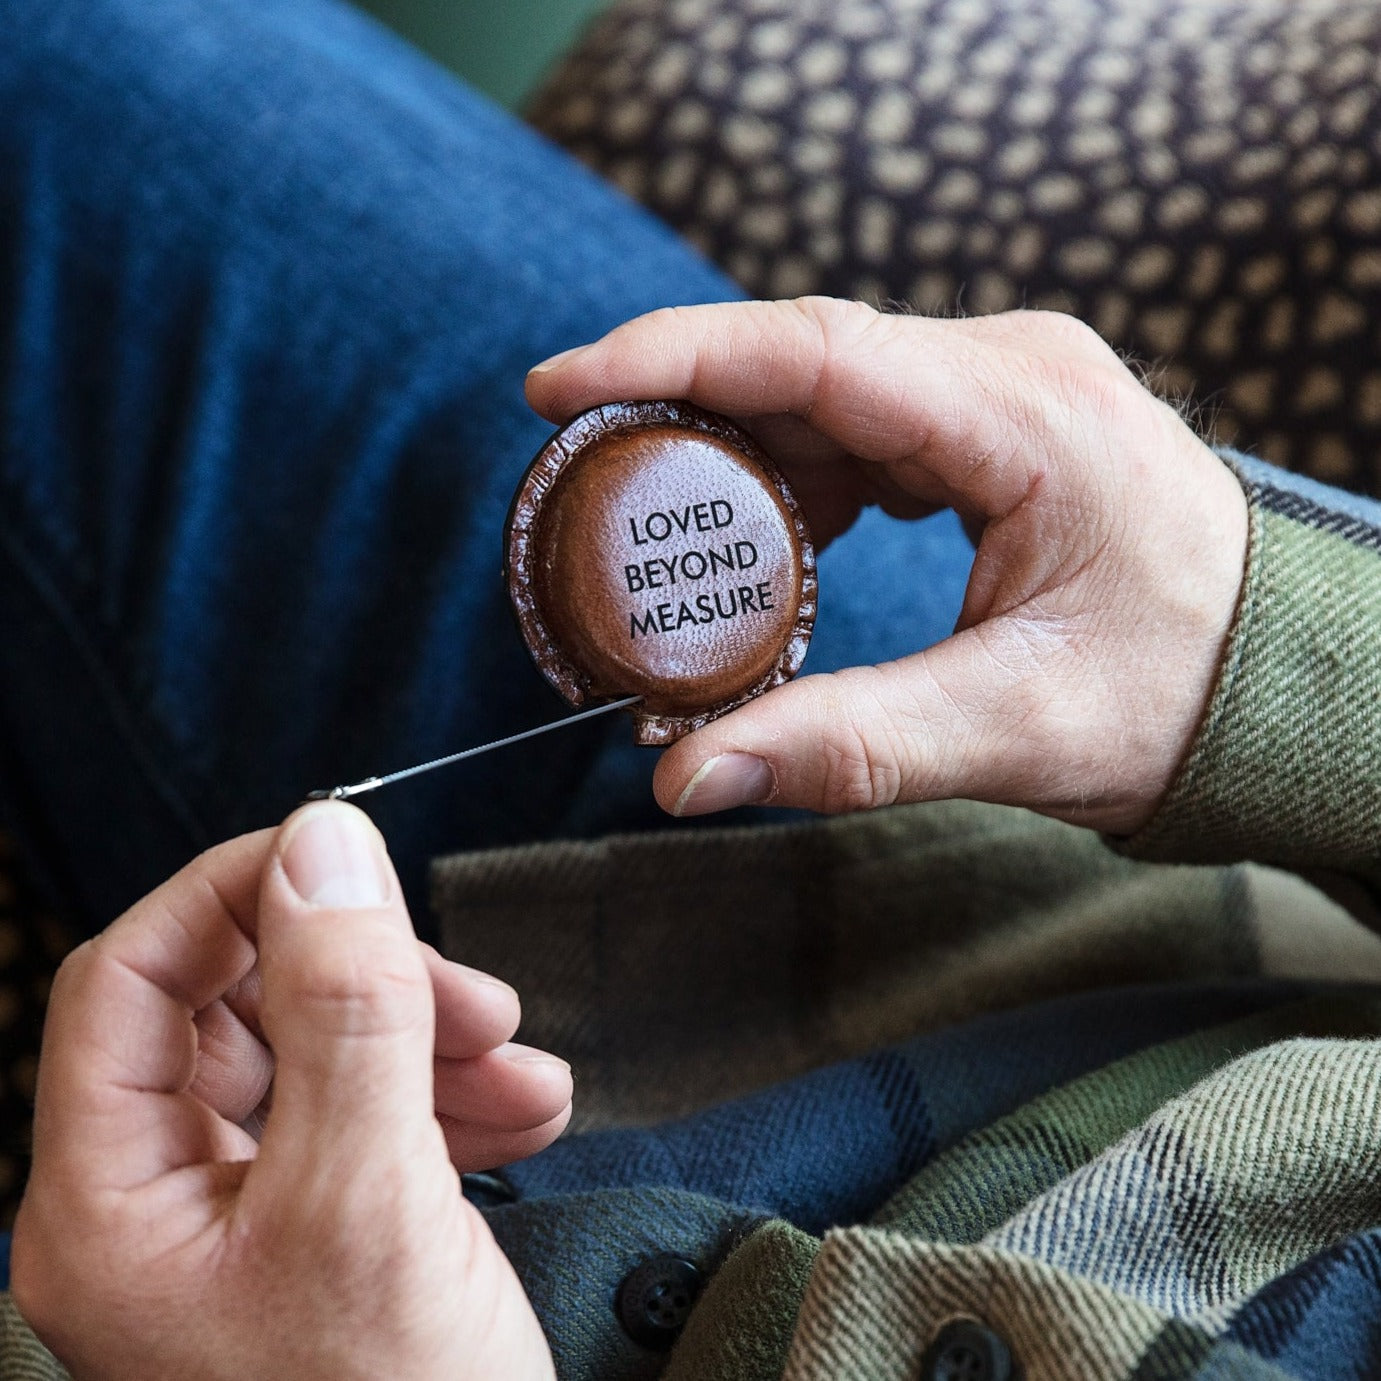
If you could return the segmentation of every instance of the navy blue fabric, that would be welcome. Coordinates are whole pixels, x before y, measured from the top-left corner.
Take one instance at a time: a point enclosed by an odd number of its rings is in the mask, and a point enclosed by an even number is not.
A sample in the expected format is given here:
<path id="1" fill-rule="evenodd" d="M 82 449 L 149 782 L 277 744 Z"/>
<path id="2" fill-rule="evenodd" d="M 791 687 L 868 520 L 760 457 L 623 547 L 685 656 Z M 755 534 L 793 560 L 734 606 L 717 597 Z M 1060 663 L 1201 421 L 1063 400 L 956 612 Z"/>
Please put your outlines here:
<path id="1" fill-rule="evenodd" d="M 327 0 L 0 0 L 0 565 L 0 794 L 86 926 L 95 928 L 210 842 L 278 820 L 307 790 L 396 768 L 556 717 L 565 709 L 526 660 L 499 584 L 502 522 L 520 473 L 550 429 L 523 404 L 522 377 L 532 363 L 656 305 L 731 298 L 737 290 L 647 215 L 357 13 Z M 420 916 L 427 859 L 458 848 L 661 823 L 647 788 L 654 755 L 632 751 L 621 723 L 581 727 L 369 798 Z M 821 630 L 810 665 L 824 668 L 908 651 L 946 634 L 960 602 L 970 553 L 952 517 L 910 528 L 874 516 L 822 565 Z"/>
<path id="2" fill-rule="evenodd" d="M 530 363 L 657 304 L 723 298 L 734 290 L 644 215 L 351 10 L 310 0 L 112 0 L 51 4 L 0 3 L 0 418 L 0 685 L 10 801 L 95 925 L 210 841 L 279 819 L 304 792 L 502 734 L 560 711 L 515 640 L 497 578 L 501 525 L 519 472 L 550 428 L 524 406 L 521 380 Z M 445 777 L 378 800 L 378 817 L 398 849 L 410 895 L 418 898 L 427 857 L 445 847 L 552 833 L 601 739 L 579 731 L 481 775 Z"/>
<path id="3" fill-rule="evenodd" d="M 990 1016 L 914 1038 L 893 1048 L 820 1069 L 760 1092 L 660 1126 L 600 1132 L 565 1138 L 529 1160 L 508 1167 L 503 1175 L 522 1201 L 620 1187 L 662 1187 L 713 1197 L 734 1211 L 752 1209 L 815 1233 L 865 1220 L 932 1156 L 1047 1090 L 1141 1049 L 1217 1023 L 1228 1022 L 1302 995 L 1303 986 L 1274 980 L 1196 985 L 1155 985 L 1095 991 Z"/>
<path id="4" fill-rule="evenodd" d="M 497 1241 L 513 1261 L 552 1348 L 559 1377 L 611 1381 L 637 1381 L 659 1375 L 667 1358 L 632 1342 L 615 1320 L 618 1286 L 634 1268 L 666 1252 L 692 1262 L 707 1278 L 767 1216 L 714 1198 L 674 1188 L 650 1186 L 574 1193 L 494 1209 L 486 1215 Z"/>
<path id="5" fill-rule="evenodd" d="M 1374 1229 L 1343 1240 L 1269 1283 L 1242 1308 L 1233 1320 L 1224 1339 L 1241 1344 L 1295 1374 L 1364 1379 L 1381 1375 L 1381 1230 Z"/>

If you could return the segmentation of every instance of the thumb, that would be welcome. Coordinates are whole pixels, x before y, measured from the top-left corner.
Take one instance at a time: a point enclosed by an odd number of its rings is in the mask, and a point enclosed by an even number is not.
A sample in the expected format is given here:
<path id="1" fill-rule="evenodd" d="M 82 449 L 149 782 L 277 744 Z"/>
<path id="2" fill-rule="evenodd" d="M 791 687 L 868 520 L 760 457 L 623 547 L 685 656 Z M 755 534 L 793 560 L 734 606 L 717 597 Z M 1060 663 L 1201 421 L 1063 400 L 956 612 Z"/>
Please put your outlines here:
<path id="1" fill-rule="evenodd" d="M 270 1161 L 280 1146 L 296 1161 L 306 1145 L 315 1162 L 348 1155 L 353 1161 L 391 1147 L 416 1146 L 418 1136 L 436 1136 L 433 1104 L 434 1002 L 430 980 L 382 837 L 366 816 L 352 805 L 324 802 L 297 811 L 281 828 L 261 882 L 258 923 L 262 1026 L 276 1061 L 272 1106 L 260 1156 Z"/>
<path id="2" fill-rule="evenodd" d="M 1030 644 L 1018 638 L 1000 654 L 988 646 L 993 626 L 962 632 L 925 651 L 888 663 L 802 678 L 774 690 L 682 740 L 664 753 L 653 782 L 659 804 L 675 815 L 695 815 L 748 804 L 774 804 L 834 813 L 869 809 L 894 803 L 961 796 L 994 800 L 1015 799 L 1037 785 L 1025 779 L 1042 756 L 1031 739 L 1041 686 Z"/>

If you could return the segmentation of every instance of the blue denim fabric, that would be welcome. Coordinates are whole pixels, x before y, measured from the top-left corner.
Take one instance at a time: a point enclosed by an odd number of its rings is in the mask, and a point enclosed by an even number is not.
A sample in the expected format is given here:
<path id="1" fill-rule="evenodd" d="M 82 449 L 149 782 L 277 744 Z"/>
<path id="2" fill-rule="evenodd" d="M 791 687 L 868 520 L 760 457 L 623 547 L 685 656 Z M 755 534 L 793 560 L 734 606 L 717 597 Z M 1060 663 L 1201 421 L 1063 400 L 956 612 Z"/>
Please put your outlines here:
<path id="1" fill-rule="evenodd" d="M 1337 515 L 1381 528 L 1381 500 L 1331 487 L 1304 475 L 1286 471 L 1229 447 L 1220 447 L 1217 452 L 1237 473 L 1247 487 L 1265 485 L 1273 490 L 1288 494 L 1303 502 Z"/>
<path id="2" fill-rule="evenodd" d="M 0 795 L 75 915 L 94 929 L 211 842 L 278 820 L 307 790 L 394 769 L 556 717 L 565 709 L 530 665 L 514 630 L 499 579 L 502 522 L 520 473 L 550 429 L 523 404 L 522 377 L 532 363 L 656 305 L 733 298 L 737 290 L 648 216 L 357 13 L 322 0 L 0 0 L 0 783 Z M 626 723 L 575 728 L 369 797 L 420 919 L 428 857 L 460 848 L 658 823 L 647 785 L 653 758 L 628 746 Z M 908 527 L 873 516 L 821 563 L 821 627 L 809 666 L 818 669 L 910 651 L 947 633 L 960 600 L 970 553 L 952 517 Z"/>

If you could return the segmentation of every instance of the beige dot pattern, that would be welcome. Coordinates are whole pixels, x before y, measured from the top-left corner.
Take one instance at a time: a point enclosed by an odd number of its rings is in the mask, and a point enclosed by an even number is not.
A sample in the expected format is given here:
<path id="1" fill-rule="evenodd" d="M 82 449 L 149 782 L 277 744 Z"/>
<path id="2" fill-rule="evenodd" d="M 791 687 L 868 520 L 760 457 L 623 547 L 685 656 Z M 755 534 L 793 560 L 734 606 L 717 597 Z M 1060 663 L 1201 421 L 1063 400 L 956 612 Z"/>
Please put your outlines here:
<path id="1" fill-rule="evenodd" d="M 555 73 L 529 110 L 535 125 L 651 207 L 757 296 L 825 292 L 945 314 L 1046 306 L 1079 314 L 1119 347 L 1153 362 L 1205 404 L 1219 438 L 1329 481 L 1381 492 L 1381 310 L 1381 8 L 1371 0 L 843 0 L 618 0 Z"/>

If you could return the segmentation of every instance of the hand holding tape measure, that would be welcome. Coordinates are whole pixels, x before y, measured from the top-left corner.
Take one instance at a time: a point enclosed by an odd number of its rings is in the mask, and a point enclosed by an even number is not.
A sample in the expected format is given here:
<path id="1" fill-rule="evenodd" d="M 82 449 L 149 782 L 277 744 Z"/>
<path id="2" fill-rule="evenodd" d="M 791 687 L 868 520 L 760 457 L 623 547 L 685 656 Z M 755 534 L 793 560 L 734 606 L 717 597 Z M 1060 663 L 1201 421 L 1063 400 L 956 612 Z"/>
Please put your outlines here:
<path id="1" fill-rule="evenodd" d="M 608 710 L 631 709 L 638 742 L 671 746 L 655 772 L 657 799 L 676 815 L 768 802 L 834 812 L 955 796 L 1018 805 L 1112 832 L 1131 833 L 1148 819 L 1186 753 L 1211 696 L 1241 587 L 1247 534 L 1246 500 L 1234 476 L 1173 409 L 1152 395 L 1089 327 L 1056 313 L 1016 312 L 962 321 L 884 315 L 856 302 L 809 299 L 662 309 L 536 367 L 528 377 L 529 401 L 562 428 L 542 449 L 519 486 L 505 536 L 505 572 L 524 641 L 549 682 L 583 712 L 530 734 Z M 872 503 L 901 518 L 953 507 L 977 539 L 977 554 L 955 635 L 894 662 L 791 681 L 802 664 L 817 608 L 815 545 L 828 543 Z M 512 741 L 526 734 L 319 795 L 350 796 Z"/>
<path id="2" fill-rule="evenodd" d="M 977 554 L 955 635 L 894 662 L 775 684 L 678 738 L 659 761 L 654 789 L 665 808 L 692 814 L 760 800 L 833 812 L 955 796 L 1021 805 L 1112 832 L 1132 832 L 1148 819 L 1192 741 L 1214 686 L 1241 587 L 1247 534 L 1246 501 L 1236 478 L 1172 408 L 1152 395 L 1088 326 L 1056 313 L 1017 312 L 958 321 L 881 314 L 859 303 L 809 299 L 666 309 L 628 322 L 596 342 L 539 365 L 528 378 L 528 401 L 557 424 L 606 403 L 673 398 L 725 415 L 750 434 L 793 491 L 817 546 L 824 546 L 873 502 L 904 518 L 953 506 L 977 539 Z M 609 583 L 636 619 L 655 611 L 655 638 L 734 636 L 745 622 L 681 623 L 699 560 L 672 570 L 646 561 L 715 549 L 714 514 L 696 507 L 719 493 L 676 484 L 667 502 L 629 502 L 627 545 L 607 554 Z M 620 589 L 652 576 L 662 589 Z M 613 501 L 612 542 L 626 506 Z"/>

